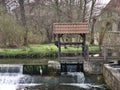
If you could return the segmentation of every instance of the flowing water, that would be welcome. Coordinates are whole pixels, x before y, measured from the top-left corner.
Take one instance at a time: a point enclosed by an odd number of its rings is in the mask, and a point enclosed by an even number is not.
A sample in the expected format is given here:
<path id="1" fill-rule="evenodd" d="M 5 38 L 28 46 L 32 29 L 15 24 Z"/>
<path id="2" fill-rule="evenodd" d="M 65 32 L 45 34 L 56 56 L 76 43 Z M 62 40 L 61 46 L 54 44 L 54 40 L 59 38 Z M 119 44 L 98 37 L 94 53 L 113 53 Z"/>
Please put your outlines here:
<path id="1" fill-rule="evenodd" d="M 73 72 L 68 72 L 67 75 L 64 75 L 64 74 L 60 76 L 56 77 L 50 76 L 52 77 L 48 76 L 39 76 L 41 75 L 36 76 L 24 75 L 22 70 L 23 70 L 23 69 L 22 65 L 1 65 L 0 68 L 0 90 L 74 90 L 72 89 L 77 90 L 109 90 L 106 87 L 106 85 L 102 83 L 99 83 L 95 80 L 91 80 L 91 78 L 85 77 L 84 73 L 80 72 L 79 73 L 77 72 L 71 73 Z M 95 79 L 95 78 L 96 77 L 92 78 Z"/>

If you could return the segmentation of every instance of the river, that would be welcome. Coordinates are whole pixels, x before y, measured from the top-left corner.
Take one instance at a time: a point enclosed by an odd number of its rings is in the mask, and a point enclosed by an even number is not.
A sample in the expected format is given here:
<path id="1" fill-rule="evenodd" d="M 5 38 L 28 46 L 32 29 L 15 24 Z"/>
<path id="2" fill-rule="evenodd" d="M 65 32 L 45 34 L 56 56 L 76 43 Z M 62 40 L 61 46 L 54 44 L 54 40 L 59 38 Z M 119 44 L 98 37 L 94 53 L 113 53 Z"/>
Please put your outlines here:
<path id="1" fill-rule="evenodd" d="M 86 75 L 82 72 L 69 72 L 66 74 L 62 74 L 59 76 L 46 76 L 36 75 L 38 76 L 32 75 L 34 76 L 22 74 L 22 66 L 20 65 L 11 65 L 5 64 L 7 65 L 1 65 L 0 70 L 0 90 L 109 90 L 104 82 L 98 81 L 101 79 L 99 79 L 100 77 L 93 75 Z"/>

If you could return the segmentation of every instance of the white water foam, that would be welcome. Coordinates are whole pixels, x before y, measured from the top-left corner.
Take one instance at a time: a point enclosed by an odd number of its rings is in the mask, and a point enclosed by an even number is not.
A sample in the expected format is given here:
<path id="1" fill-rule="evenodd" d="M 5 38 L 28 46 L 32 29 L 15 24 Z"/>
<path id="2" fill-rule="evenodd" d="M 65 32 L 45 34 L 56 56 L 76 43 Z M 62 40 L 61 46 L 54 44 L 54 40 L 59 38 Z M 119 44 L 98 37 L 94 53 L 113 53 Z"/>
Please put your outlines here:
<path id="1" fill-rule="evenodd" d="M 20 84 L 16 85 L 8 84 L 4 84 L 0 85 L 0 90 L 27 90 L 24 88 L 29 87 L 31 87 L 43 85 L 44 84 L 36 84 L 33 83 L 29 84 Z"/>
<path id="2" fill-rule="evenodd" d="M 84 73 L 82 72 L 68 72 L 67 75 L 70 75 L 74 77 L 77 77 L 77 83 L 84 83 L 85 79 Z"/>
<path id="3" fill-rule="evenodd" d="M 23 88 L 28 87 L 32 87 L 40 85 L 43 85 L 41 84 L 35 84 L 32 79 L 32 77 L 28 75 L 24 75 L 22 74 L 23 72 L 23 65 L 15 65 L 3 64 L 1 65 L 0 66 L 0 90 L 26 90 Z"/>
<path id="4" fill-rule="evenodd" d="M 97 85 L 84 83 L 62 83 L 59 85 L 63 85 L 74 86 L 86 89 L 98 88 L 103 89 L 104 87 L 104 85 Z"/>
<path id="5" fill-rule="evenodd" d="M 71 85 L 69 86 L 75 86 L 81 88 L 87 89 L 98 88 L 103 89 L 104 87 L 104 85 L 100 85 L 92 84 L 84 83 L 85 79 L 84 73 L 82 72 L 67 72 L 67 75 L 70 75 L 74 77 L 77 77 L 77 83 L 62 83 L 59 85 L 69 85 L 67 86 Z"/>
<path id="6" fill-rule="evenodd" d="M 31 76 L 21 74 L 11 73 L 3 73 L 1 74 L 0 75 L 0 90 L 26 90 L 24 88 L 28 87 L 32 87 L 40 85 L 43 85 L 41 84 L 36 84 L 32 82 Z"/>
<path id="7" fill-rule="evenodd" d="M 4 84 L 0 84 L 0 90 L 17 90 L 17 85 L 12 85 Z"/>
<path id="8" fill-rule="evenodd" d="M 26 82 L 30 82 L 31 81 L 30 78 L 31 80 L 30 76 L 20 74 L 12 73 L 1 73 L 0 76 L 0 84 L 17 84 Z"/>

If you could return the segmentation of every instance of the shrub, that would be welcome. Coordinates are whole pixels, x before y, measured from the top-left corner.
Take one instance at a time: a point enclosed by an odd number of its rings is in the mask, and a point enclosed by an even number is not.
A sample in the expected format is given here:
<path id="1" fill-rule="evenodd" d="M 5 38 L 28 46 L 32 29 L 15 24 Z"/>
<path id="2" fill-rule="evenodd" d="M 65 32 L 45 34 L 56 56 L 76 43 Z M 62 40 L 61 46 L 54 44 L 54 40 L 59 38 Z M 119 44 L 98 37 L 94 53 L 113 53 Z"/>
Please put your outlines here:
<path id="1" fill-rule="evenodd" d="M 7 14 L 8 13 L 2 13 L 2 9 L 0 9 L 0 46 L 3 47 L 12 47 L 12 48 L 21 46 L 22 44 L 23 46 L 23 40 L 24 28 L 19 25 L 12 16 Z"/>

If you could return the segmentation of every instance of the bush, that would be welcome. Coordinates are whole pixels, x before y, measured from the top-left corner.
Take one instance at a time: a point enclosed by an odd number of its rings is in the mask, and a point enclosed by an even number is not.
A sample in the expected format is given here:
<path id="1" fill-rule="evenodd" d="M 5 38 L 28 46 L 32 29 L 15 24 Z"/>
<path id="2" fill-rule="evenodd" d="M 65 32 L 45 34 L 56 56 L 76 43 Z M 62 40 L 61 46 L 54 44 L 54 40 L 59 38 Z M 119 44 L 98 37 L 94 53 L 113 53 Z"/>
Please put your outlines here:
<path id="1" fill-rule="evenodd" d="M 2 13 L 2 9 L 0 9 L 0 47 L 12 47 L 12 48 L 21 46 L 22 44 L 23 46 L 23 40 L 24 28 L 19 25 L 12 16 L 11 16 L 6 13 Z"/>

